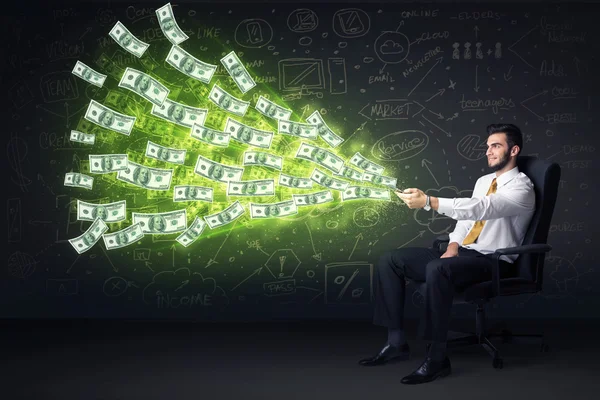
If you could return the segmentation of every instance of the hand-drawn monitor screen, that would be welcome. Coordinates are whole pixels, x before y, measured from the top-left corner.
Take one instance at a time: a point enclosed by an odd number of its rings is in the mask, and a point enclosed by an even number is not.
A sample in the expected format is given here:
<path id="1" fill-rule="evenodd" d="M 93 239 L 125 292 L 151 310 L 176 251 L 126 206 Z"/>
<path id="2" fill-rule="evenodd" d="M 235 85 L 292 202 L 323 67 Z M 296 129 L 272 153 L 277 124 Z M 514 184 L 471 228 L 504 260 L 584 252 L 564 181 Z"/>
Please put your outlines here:
<path id="1" fill-rule="evenodd" d="M 325 80 L 323 67 L 323 63 L 321 59 L 315 59 L 302 58 L 298 59 L 285 59 L 279 61 L 279 81 L 281 90 L 290 91 L 300 91 L 303 89 L 313 89 L 320 90 L 325 89 Z"/>

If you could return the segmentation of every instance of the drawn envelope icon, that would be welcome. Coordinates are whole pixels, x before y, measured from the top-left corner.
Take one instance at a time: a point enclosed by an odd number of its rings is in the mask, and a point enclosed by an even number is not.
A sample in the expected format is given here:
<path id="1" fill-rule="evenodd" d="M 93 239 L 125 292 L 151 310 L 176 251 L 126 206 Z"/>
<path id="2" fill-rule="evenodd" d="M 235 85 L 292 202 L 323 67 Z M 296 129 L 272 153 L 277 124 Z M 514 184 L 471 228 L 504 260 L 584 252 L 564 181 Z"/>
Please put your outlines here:
<path id="1" fill-rule="evenodd" d="M 346 34 L 354 34 L 361 33 L 365 28 L 361 19 L 357 11 L 355 10 L 346 10 L 348 11 L 343 11 L 336 14 L 343 32 Z"/>

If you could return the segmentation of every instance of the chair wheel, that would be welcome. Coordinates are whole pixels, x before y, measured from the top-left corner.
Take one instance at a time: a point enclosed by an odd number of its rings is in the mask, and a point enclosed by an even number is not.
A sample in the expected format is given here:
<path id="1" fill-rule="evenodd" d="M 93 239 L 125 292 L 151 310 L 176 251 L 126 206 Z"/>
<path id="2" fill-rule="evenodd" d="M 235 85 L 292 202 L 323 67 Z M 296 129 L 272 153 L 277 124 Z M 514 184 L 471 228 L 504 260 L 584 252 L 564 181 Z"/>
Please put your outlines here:
<path id="1" fill-rule="evenodd" d="M 512 341 L 512 333 L 510 330 L 506 330 L 506 329 L 501 331 L 502 343 L 511 343 Z"/>
<path id="2" fill-rule="evenodd" d="M 540 348 L 540 352 L 543 352 L 544 353 L 549 351 L 549 345 L 548 345 L 544 343 L 542 343 Z"/>
<path id="3" fill-rule="evenodd" d="M 503 367 L 503 359 L 499 358 L 494 358 L 493 361 L 493 368 L 498 369 L 502 369 Z"/>

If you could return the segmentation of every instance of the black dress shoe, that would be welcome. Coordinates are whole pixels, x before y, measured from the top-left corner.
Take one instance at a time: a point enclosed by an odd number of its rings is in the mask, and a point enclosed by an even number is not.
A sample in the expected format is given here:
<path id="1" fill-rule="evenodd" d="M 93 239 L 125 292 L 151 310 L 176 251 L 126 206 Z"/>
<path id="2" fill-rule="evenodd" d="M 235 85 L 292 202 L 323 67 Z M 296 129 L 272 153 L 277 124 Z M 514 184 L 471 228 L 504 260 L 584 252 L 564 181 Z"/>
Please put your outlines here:
<path id="1" fill-rule="evenodd" d="M 388 343 L 382 349 L 378 354 L 373 357 L 359 360 L 359 364 L 363 366 L 372 366 L 381 365 L 386 363 L 392 360 L 405 360 L 409 358 L 410 354 L 410 349 L 407 342 L 399 347 L 396 347 Z"/>
<path id="2" fill-rule="evenodd" d="M 401 379 L 401 383 L 408 384 L 419 384 L 432 381 L 439 377 L 443 377 L 449 375 L 451 372 L 451 366 L 449 358 L 447 357 L 442 361 L 438 361 L 434 360 L 427 356 L 425 360 L 419 368 L 409 375 Z"/>

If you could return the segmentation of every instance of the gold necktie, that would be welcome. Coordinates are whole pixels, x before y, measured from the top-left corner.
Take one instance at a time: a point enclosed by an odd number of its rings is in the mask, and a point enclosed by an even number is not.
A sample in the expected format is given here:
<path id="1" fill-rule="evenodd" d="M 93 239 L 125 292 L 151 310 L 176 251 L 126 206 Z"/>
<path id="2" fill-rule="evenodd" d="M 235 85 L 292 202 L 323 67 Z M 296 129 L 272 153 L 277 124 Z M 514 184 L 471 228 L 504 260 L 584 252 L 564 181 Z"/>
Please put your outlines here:
<path id="1" fill-rule="evenodd" d="M 474 243 L 477 239 L 481 232 L 485 223 L 485 220 L 476 221 L 473 227 L 464 240 L 462 245 L 466 245 Z M 497 187 L 496 178 L 494 178 L 490 187 L 486 195 L 486 196 L 496 192 Z"/>

